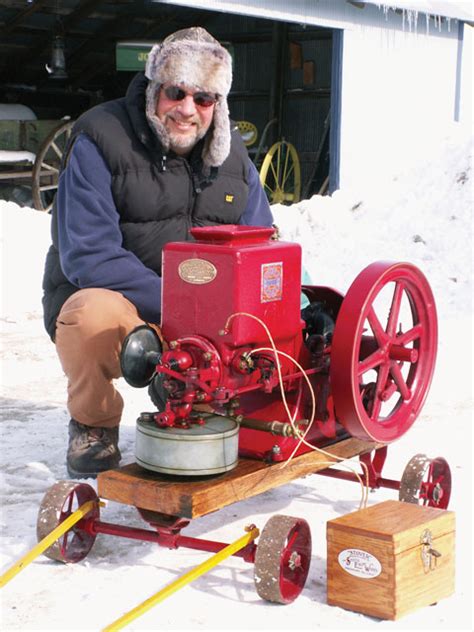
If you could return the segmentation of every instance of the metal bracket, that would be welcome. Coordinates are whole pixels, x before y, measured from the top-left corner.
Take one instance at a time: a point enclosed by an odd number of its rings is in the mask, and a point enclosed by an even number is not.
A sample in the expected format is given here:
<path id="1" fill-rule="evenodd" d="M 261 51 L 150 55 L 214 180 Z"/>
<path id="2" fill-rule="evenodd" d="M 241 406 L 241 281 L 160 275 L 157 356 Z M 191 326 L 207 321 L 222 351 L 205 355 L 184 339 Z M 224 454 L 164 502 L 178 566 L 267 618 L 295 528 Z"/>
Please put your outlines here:
<path id="1" fill-rule="evenodd" d="M 421 556 L 425 573 L 429 572 L 436 569 L 438 559 L 442 554 L 438 551 L 432 547 L 432 534 L 430 530 L 426 529 L 423 533 L 420 539 L 422 545 L 421 550 Z"/>

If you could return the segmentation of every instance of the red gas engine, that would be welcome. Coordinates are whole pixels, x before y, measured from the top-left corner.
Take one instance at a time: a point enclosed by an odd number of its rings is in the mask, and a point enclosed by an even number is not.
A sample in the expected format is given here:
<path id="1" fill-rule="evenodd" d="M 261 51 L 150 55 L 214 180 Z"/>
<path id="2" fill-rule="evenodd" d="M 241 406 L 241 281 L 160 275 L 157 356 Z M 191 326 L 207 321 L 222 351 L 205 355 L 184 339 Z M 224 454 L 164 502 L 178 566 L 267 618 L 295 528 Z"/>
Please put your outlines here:
<path id="1" fill-rule="evenodd" d="M 350 436 L 384 445 L 402 436 L 414 422 L 427 395 L 435 364 L 437 340 L 437 322 L 434 298 L 425 276 L 409 263 L 375 262 L 360 273 L 345 296 L 326 286 L 301 286 L 301 246 L 273 239 L 273 228 L 227 225 L 192 229 L 193 242 L 170 243 L 164 248 L 162 290 L 162 342 L 151 328 L 142 327 L 130 334 L 123 345 L 122 367 L 125 378 L 134 386 L 148 385 L 158 411 L 141 414 L 137 424 L 136 461 L 145 468 L 169 474 L 188 475 L 215 474 L 234 468 L 240 456 L 280 462 Z M 302 294 L 308 305 L 301 310 Z"/>
<path id="2" fill-rule="evenodd" d="M 374 262 L 358 275 L 345 296 L 327 286 L 301 286 L 301 248 L 296 244 L 273 240 L 273 229 L 239 226 L 221 226 L 192 229 L 193 242 L 167 244 L 163 257 L 162 338 L 148 324 L 133 330 L 124 341 L 121 358 L 123 376 L 132 386 L 147 387 L 157 409 L 138 417 L 135 450 L 136 462 L 98 474 L 98 493 L 88 484 L 63 480 L 50 487 L 41 504 L 36 527 L 41 542 L 54 530 L 73 518 L 77 523 L 45 552 L 50 558 L 74 563 L 86 557 L 99 533 L 159 543 L 168 548 L 184 547 L 215 553 L 213 565 L 223 556 L 236 555 L 253 564 L 257 593 L 265 600 L 290 604 L 305 586 L 311 558 L 311 531 L 307 520 L 285 515 L 271 516 L 260 535 L 255 525 L 249 525 L 247 534 L 231 545 L 180 534 L 189 521 L 311 473 L 362 482 L 356 471 L 331 467 L 336 463 L 359 455 L 364 480 L 363 501 L 368 488 L 386 487 L 399 490 L 399 500 L 446 509 L 450 498 L 451 474 L 446 460 L 417 454 L 408 462 L 400 481 L 381 476 L 388 444 L 408 431 L 422 408 L 432 377 L 436 355 L 437 323 L 433 295 L 423 273 L 408 263 Z M 154 531 L 101 521 L 99 497 L 135 506 Z M 210 568 L 211 560 L 200 566 L 199 574 Z M 307 304 L 301 309 L 302 294 Z"/>

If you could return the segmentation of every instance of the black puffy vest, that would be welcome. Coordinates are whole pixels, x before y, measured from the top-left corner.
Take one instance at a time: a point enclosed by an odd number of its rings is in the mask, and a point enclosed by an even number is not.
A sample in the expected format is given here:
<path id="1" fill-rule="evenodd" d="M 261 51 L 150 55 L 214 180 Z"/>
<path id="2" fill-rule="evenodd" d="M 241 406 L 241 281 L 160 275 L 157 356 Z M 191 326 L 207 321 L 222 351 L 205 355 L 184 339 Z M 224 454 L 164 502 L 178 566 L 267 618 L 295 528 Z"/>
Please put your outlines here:
<path id="1" fill-rule="evenodd" d="M 248 167 L 248 154 L 238 132 L 233 132 L 230 155 L 215 173 L 203 169 L 201 158 L 202 142 L 197 145 L 188 160 L 172 153 L 164 157 L 160 143 L 148 124 L 145 115 L 145 92 L 148 80 L 142 75 L 137 75 L 130 85 L 126 97 L 99 105 L 84 113 L 74 124 L 68 154 L 79 132 L 87 134 L 101 150 L 112 175 L 112 193 L 119 215 L 124 248 L 131 251 L 149 268 L 161 276 L 161 256 L 164 245 L 171 241 L 183 241 L 191 239 L 189 229 L 194 226 L 238 223 L 246 207 L 248 195 L 247 175 Z M 44 292 L 43 301 L 45 327 L 53 340 L 57 317 L 65 300 L 78 289 L 66 279 L 61 269 L 58 250 L 56 209 L 54 204 L 52 222 L 53 243 L 47 255 L 43 285 Z"/>

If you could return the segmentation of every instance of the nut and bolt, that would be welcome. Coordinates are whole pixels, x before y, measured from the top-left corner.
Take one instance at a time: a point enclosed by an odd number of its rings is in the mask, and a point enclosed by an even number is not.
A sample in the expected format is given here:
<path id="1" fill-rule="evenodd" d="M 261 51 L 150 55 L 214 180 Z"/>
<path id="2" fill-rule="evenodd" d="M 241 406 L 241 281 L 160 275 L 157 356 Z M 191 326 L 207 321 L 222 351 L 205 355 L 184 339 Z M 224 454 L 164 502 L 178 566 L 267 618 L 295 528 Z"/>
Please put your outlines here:
<path id="1" fill-rule="evenodd" d="M 289 568 L 293 571 L 302 566 L 302 560 L 301 556 L 297 551 L 293 551 L 290 556 L 288 563 Z"/>

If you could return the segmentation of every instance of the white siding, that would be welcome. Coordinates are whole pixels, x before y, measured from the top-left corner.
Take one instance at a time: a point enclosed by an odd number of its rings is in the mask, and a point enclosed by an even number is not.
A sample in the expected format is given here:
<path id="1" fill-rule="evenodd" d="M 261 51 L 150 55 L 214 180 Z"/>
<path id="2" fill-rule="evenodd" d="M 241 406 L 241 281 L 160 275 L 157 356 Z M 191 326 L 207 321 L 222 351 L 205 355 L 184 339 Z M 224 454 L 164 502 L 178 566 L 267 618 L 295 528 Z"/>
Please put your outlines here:
<path id="1" fill-rule="evenodd" d="M 392 172 L 409 166 L 410 162 L 424 155 L 428 156 L 430 144 L 436 141 L 445 128 L 455 120 L 457 61 L 458 46 L 457 29 L 443 34 L 429 35 L 423 33 L 367 27 L 344 32 L 340 149 L 340 186 L 366 184 Z"/>
<path id="2" fill-rule="evenodd" d="M 373 25 L 381 20 L 386 20 L 387 16 L 401 22 L 417 21 L 424 26 L 426 22 L 426 16 L 421 13 L 421 9 L 432 11 L 431 15 L 445 15 L 451 18 L 458 17 L 466 19 L 472 18 L 472 9 L 462 9 L 464 3 L 435 0 L 414 0 L 410 2 L 398 2 L 394 1 L 366 3 L 362 9 L 345 0 L 159 0 L 161 3 L 192 7 L 215 11 L 249 15 L 275 20 L 296 22 L 336 28 L 352 28 L 356 24 Z M 390 8 L 398 5 L 406 7 L 404 17 L 398 16 Z M 420 12 L 415 11 L 414 6 L 420 6 Z M 465 0 L 465 2 L 469 8 L 470 0 Z"/>

